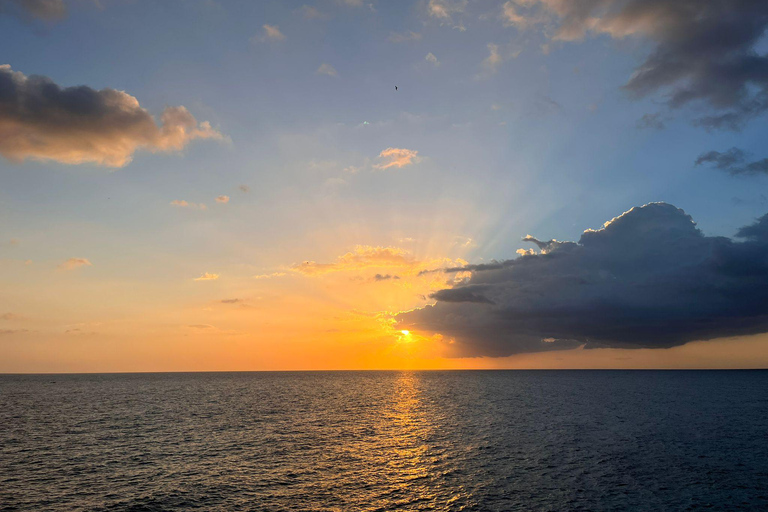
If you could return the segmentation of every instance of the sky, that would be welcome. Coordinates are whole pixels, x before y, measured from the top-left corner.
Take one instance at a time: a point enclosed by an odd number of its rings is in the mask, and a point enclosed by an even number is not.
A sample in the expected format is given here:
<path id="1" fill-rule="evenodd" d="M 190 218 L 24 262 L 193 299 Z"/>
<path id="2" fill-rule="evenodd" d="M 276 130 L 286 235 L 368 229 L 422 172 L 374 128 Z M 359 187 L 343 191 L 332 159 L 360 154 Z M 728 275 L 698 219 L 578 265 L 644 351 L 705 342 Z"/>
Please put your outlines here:
<path id="1" fill-rule="evenodd" d="M 67 372 L 444 368 L 751 368 L 768 366 L 768 152 L 768 3 L 755 0 L 403 0 L 226 1 L 220 0 L 0 0 L 0 366 L 0 372 Z"/>

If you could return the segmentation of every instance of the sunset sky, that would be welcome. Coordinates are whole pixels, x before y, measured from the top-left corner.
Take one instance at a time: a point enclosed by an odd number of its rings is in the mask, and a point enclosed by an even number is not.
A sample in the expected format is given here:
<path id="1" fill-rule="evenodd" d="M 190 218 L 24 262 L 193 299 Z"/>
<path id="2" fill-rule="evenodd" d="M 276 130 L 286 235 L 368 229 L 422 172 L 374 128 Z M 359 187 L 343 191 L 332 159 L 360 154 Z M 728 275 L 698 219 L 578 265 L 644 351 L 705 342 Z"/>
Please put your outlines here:
<path id="1" fill-rule="evenodd" d="M 260 1 L 0 0 L 0 372 L 55 372 L 433 368 L 734 368 L 768 367 L 768 216 L 768 36 L 768 1 L 640 0 L 373 0 Z"/>

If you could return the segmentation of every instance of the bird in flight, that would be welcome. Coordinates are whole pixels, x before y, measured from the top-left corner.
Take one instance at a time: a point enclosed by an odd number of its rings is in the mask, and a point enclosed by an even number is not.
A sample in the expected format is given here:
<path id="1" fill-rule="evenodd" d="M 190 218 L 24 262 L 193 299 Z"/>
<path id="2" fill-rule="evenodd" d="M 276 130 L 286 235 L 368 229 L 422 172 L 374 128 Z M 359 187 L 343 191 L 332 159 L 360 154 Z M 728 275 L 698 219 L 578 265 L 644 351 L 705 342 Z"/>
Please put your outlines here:
<path id="1" fill-rule="evenodd" d="M 395 90 L 397 91 L 398 90 L 398 86 L 395 86 Z"/>

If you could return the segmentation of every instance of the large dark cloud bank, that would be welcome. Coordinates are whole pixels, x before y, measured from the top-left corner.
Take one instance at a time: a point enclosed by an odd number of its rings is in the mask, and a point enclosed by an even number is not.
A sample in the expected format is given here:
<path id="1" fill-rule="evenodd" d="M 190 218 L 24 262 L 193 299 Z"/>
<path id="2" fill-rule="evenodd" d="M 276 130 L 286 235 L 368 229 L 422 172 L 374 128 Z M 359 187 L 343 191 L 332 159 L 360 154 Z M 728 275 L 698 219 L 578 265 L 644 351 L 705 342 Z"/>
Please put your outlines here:
<path id="1" fill-rule="evenodd" d="M 768 332 L 768 214 L 737 232 L 735 239 L 705 236 L 685 212 L 667 203 L 652 203 L 629 211 L 607 223 L 602 229 L 585 231 L 578 242 L 540 241 L 530 236 L 524 239 L 536 244 L 542 252 L 504 261 L 441 270 L 447 272 L 470 270 L 473 274 L 467 282 L 432 294 L 437 303 L 397 316 L 401 326 L 425 333 L 439 333 L 454 342 L 449 345 L 454 356 L 497 356 L 577 347 L 668 348 L 692 341 Z"/>

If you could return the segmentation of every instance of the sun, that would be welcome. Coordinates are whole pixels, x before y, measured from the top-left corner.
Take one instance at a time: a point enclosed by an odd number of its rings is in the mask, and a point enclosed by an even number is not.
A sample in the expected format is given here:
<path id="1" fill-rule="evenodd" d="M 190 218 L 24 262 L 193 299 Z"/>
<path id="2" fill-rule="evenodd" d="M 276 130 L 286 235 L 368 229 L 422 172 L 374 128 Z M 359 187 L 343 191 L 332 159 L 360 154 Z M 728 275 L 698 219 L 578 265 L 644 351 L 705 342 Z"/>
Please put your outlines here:
<path id="1" fill-rule="evenodd" d="M 403 335 L 407 336 L 410 335 L 410 331 L 408 330 L 402 330 L 400 331 Z"/>

